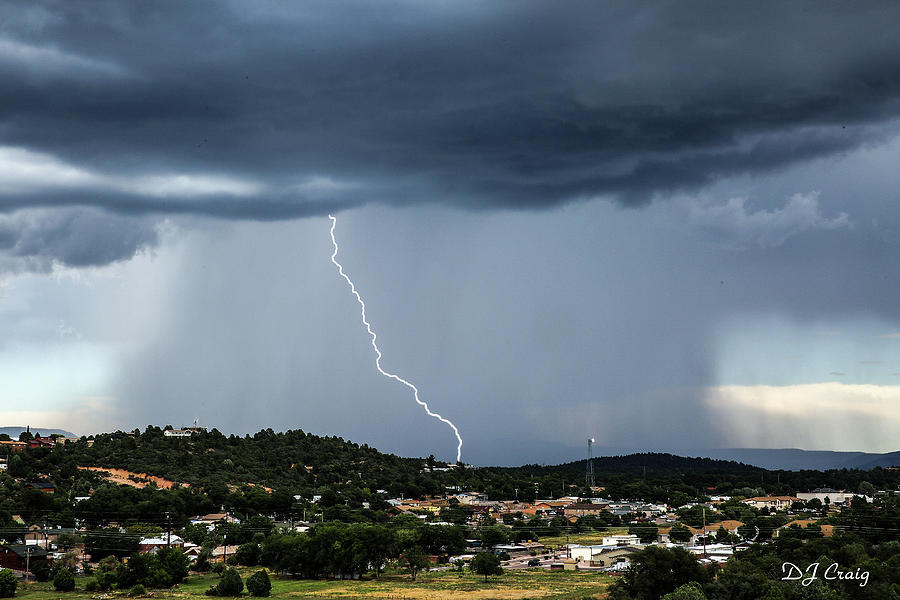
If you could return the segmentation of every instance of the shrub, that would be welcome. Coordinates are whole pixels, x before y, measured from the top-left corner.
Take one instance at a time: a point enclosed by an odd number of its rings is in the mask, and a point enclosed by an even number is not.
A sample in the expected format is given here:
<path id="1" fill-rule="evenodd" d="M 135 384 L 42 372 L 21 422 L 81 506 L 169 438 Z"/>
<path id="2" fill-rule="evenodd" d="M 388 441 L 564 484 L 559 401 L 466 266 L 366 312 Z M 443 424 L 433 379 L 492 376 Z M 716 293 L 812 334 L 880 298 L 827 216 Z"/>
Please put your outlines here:
<path id="1" fill-rule="evenodd" d="M 94 580 L 96 581 L 99 591 L 106 591 L 110 590 L 116 581 L 116 577 L 115 573 L 107 571 L 98 571 L 94 576 Z"/>
<path id="2" fill-rule="evenodd" d="M 229 567 L 223 571 L 222 577 L 217 586 L 217 591 L 220 596 L 239 596 L 243 590 L 244 584 L 239 574 L 235 568 Z"/>
<path id="3" fill-rule="evenodd" d="M 46 560 L 40 560 L 30 565 L 30 570 L 38 582 L 46 582 L 50 580 L 52 570 L 49 564 Z"/>
<path id="4" fill-rule="evenodd" d="M 137 584 L 130 588 L 127 593 L 128 597 L 136 597 L 145 595 L 147 592 L 145 588 L 142 584 Z"/>
<path id="5" fill-rule="evenodd" d="M 52 582 L 55 589 L 62 592 L 73 591 L 75 588 L 75 577 L 71 570 L 63 568 L 57 570 Z"/>
<path id="6" fill-rule="evenodd" d="M 271 583 L 267 573 L 265 570 L 259 570 L 249 577 L 246 581 L 246 587 L 249 593 L 253 596 L 262 597 L 269 596 L 271 591 Z"/>
<path id="7" fill-rule="evenodd" d="M 17 577 L 8 569 L 3 569 L 0 573 L 0 598 L 9 598 L 14 597 L 18 583 Z"/>
<path id="8" fill-rule="evenodd" d="M 120 563 L 118 559 L 113 555 L 109 555 L 100 560 L 98 564 L 98 567 L 101 572 L 115 572 Z"/>
<path id="9" fill-rule="evenodd" d="M 213 573 L 221 576 L 224 570 L 225 566 L 223 563 L 216 563 L 212 565 L 211 570 Z"/>
<path id="10" fill-rule="evenodd" d="M 84 586 L 84 590 L 89 592 L 93 592 L 100 591 L 100 587 L 96 579 L 97 578 L 91 578 L 85 582 Z"/>
<path id="11" fill-rule="evenodd" d="M 204 591 L 204 594 L 208 596 L 218 596 L 219 594 L 217 586 L 214 585 Z"/>

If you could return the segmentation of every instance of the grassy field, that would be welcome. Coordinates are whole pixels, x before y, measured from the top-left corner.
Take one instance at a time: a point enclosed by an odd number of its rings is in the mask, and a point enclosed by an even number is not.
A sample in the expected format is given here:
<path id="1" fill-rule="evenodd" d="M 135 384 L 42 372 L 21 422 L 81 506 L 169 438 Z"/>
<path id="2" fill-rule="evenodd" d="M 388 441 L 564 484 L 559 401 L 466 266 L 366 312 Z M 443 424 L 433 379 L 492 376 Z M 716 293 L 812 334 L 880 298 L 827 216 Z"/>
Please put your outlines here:
<path id="1" fill-rule="evenodd" d="M 380 578 L 356 581 L 306 580 L 280 579 L 272 577 L 272 598 L 315 598 L 325 600 L 356 600 L 365 598 L 383 600 L 441 600 L 445 598 L 456 598 L 466 600 L 579 600 L 602 597 L 612 578 L 604 574 L 575 572 L 552 572 L 544 570 L 527 569 L 507 572 L 500 576 L 492 577 L 485 583 L 482 577 L 470 573 L 438 572 L 420 574 L 415 583 L 404 575 L 387 575 Z M 127 598 L 125 592 L 83 592 L 84 578 L 78 578 L 76 591 L 65 593 L 56 592 L 49 583 L 30 583 L 24 588 L 21 584 L 15 597 L 34 600 L 54 599 L 83 600 L 105 598 Z M 205 598 L 203 592 L 219 580 L 215 575 L 196 575 L 192 574 L 185 583 L 172 590 L 149 590 L 146 597 L 161 598 Z M 253 569 L 241 571 L 244 578 L 252 573 Z"/>

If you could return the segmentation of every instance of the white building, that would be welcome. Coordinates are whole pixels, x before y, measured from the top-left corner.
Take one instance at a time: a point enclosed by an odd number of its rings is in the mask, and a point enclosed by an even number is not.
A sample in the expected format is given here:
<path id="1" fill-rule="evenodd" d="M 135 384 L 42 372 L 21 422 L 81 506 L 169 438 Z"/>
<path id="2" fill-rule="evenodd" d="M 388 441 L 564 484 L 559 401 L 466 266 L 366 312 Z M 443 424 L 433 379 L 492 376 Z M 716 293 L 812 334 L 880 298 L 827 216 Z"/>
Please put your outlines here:
<path id="1" fill-rule="evenodd" d="M 640 545 L 639 537 L 634 534 L 621 534 L 619 535 L 615 535 L 602 538 L 602 546 L 609 546 L 613 547 L 620 546 L 633 546 Z"/>
<path id="2" fill-rule="evenodd" d="M 849 504 L 854 496 L 861 495 L 850 492 L 841 491 L 830 488 L 818 488 L 806 493 L 798 493 L 797 496 L 802 501 L 807 502 L 813 499 L 817 499 L 825 505 L 827 497 L 829 505 Z M 867 502 L 873 502 L 873 498 L 864 496 Z"/>

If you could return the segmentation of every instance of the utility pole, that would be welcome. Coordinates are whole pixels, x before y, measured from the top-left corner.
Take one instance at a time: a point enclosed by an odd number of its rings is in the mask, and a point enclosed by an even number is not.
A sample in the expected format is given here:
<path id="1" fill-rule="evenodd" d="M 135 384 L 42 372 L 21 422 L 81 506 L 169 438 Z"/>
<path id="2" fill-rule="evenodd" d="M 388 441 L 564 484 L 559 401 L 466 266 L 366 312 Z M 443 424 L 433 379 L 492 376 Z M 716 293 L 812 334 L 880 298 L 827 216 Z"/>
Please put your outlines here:
<path id="1" fill-rule="evenodd" d="M 169 547 L 171 546 L 171 513 L 167 510 L 165 514 L 166 516 L 166 523 L 167 539 L 166 546 Z"/>
<path id="2" fill-rule="evenodd" d="M 32 551 L 31 548 L 26 547 L 26 570 L 25 574 L 26 580 L 28 579 L 30 571 L 30 556 Z"/>
<path id="3" fill-rule="evenodd" d="M 705 506 L 702 510 L 703 520 L 703 540 L 704 556 L 707 556 L 706 545 L 706 527 L 705 510 Z"/>

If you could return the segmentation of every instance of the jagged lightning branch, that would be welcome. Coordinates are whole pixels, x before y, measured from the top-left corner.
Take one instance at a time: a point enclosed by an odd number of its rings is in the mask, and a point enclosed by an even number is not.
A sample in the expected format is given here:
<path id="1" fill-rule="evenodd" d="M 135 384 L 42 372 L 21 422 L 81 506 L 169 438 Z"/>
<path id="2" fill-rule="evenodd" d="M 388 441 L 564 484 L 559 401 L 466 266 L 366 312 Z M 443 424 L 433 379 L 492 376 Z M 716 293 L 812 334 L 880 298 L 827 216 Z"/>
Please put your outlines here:
<path id="1" fill-rule="evenodd" d="M 371 343 L 376 355 L 376 369 L 384 376 L 395 380 L 405 385 L 413 391 L 415 401 L 424 408 L 425 412 L 430 416 L 437 419 L 446 424 L 451 428 L 458 441 L 457 452 L 457 462 L 461 461 L 461 450 L 463 441 L 457 428 L 451 421 L 430 410 L 427 403 L 420 399 L 418 390 L 415 385 L 397 375 L 384 371 L 380 364 L 382 354 L 376 343 L 376 335 L 366 317 L 366 306 L 352 281 L 344 271 L 342 266 L 336 259 L 338 252 L 338 245 L 335 238 L 334 232 L 336 225 L 336 218 L 330 214 L 328 218 L 332 221 L 330 232 L 334 250 L 330 260 L 338 269 L 340 275 L 345 279 L 360 305 L 362 321 L 371 337 Z"/>

